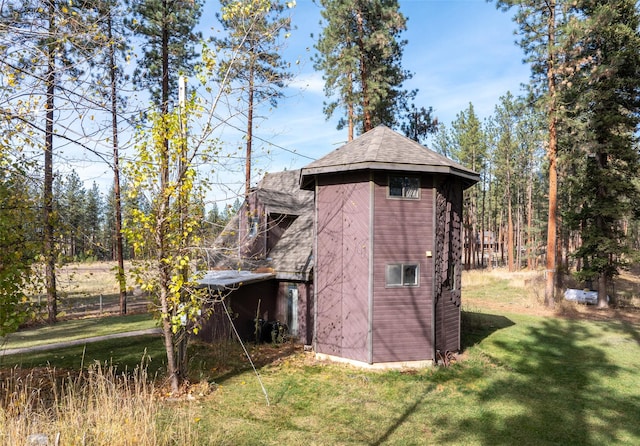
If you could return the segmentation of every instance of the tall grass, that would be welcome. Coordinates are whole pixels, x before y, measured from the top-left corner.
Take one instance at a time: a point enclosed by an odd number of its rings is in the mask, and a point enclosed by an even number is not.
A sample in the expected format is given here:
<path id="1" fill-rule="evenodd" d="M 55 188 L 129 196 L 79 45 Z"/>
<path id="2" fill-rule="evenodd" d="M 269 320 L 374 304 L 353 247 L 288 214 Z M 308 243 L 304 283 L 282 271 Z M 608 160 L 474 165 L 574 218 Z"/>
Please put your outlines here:
<path id="1" fill-rule="evenodd" d="M 165 409 L 166 401 L 148 377 L 144 365 L 129 373 L 120 373 L 112 366 L 95 363 L 80 375 L 62 375 L 54 369 L 35 369 L 23 376 L 20 369 L 13 369 L 0 385 L 0 443 L 4 445 L 19 445 L 46 438 L 49 444 L 74 445 L 131 445 L 198 444 L 197 420 L 190 416 L 190 404 L 181 404 L 179 411 Z"/>

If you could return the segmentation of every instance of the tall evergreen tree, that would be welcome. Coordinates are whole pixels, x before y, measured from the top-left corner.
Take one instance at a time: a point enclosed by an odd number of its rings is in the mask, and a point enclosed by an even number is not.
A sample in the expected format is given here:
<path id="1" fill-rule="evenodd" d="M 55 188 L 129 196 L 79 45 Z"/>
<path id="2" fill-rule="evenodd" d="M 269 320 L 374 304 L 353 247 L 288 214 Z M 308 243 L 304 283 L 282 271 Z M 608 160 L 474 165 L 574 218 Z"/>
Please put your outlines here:
<path id="1" fill-rule="evenodd" d="M 249 195 L 251 184 L 252 155 L 254 122 L 254 111 L 265 102 L 274 108 L 283 94 L 282 89 L 293 75 L 288 71 L 289 65 L 281 56 L 283 44 L 281 39 L 287 35 L 291 28 L 291 18 L 283 15 L 286 6 L 281 2 L 276 0 L 265 3 L 263 0 L 221 0 L 222 11 L 228 11 L 231 5 L 241 9 L 232 14 L 218 13 L 218 19 L 227 33 L 226 37 L 213 39 L 220 54 L 225 54 L 219 66 L 219 74 L 231 87 L 236 86 L 243 104 L 240 113 L 246 117 L 246 156 L 245 179 L 245 197 Z"/>
<path id="2" fill-rule="evenodd" d="M 610 282 L 628 253 L 628 246 L 623 225 L 623 218 L 638 210 L 637 204 L 640 200 L 638 181 L 640 169 L 637 132 L 640 118 L 640 19 L 635 0 L 621 0 L 614 2 L 602 0 L 585 0 L 576 2 L 578 17 L 572 24 L 571 51 L 575 52 L 576 65 L 569 96 L 575 100 L 570 106 L 573 117 L 583 123 L 574 140 L 576 156 L 571 157 L 578 179 L 572 183 L 575 208 L 570 213 L 573 228 L 580 231 L 582 243 L 575 255 L 583 261 L 582 279 L 598 279 L 598 307 L 608 306 L 606 297 Z"/>
<path id="3" fill-rule="evenodd" d="M 63 103 L 72 99 L 74 103 L 73 110 L 78 110 L 83 88 L 73 88 L 80 83 L 82 73 L 80 69 L 93 54 L 93 50 L 100 41 L 95 34 L 97 16 L 93 4 L 85 1 L 73 2 L 54 0 L 39 2 L 28 0 L 12 0 L 3 4 L 3 18 L 4 32 L 0 36 L 3 40 L 0 47 L 10 49 L 0 60 L 3 72 L 7 69 L 21 89 L 21 97 L 31 97 L 27 100 L 18 99 L 9 106 L 16 107 L 16 112 L 8 115 L 30 128 L 26 132 L 32 145 L 42 147 L 44 156 L 42 206 L 43 216 L 43 256 L 45 260 L 45 269 L 48 317 L 50 323 L 55 322 L 57 317 L 57 299 L 55 273 L 56 253 L 52 187 L 53 183 L 53 161 L 56 140 L 74 140 L 64 132 L 75 119 L 68 116 L 66 124 L 61 124 L 61 111 L 64 107 Z M 40 107 L 40 99 L 44 107 L 44 122 L 36 112 Z M 35 137 L 33 133 L 40 133 L 42 137 Z"/>
<path id="4" fill-rule="evenodd" d="M 119 289 L 120 314 L 126 314 L 127 308 L 127 301 L 126 280 L 124 268 L 124 242 L 122 232 L 122 201 L 120 171 L 120 152 L 119 115 L 126 104 L 126 100 L 121 93 L 121 89 L 128 78 L 124 73 L 123 63 L 129 55 L 130 48 L 127 42 L 130 33 L 126 29 L 122 2 L 118 0 L 98 0 L 98 9 L 102 18 L 100 22 L 100 29 L 105 35 L 107 39 L 107 49 L 103 56 L 96 63 L 99 78 L 107 78 L 107 82 L 98 81 L 99 95 L 105 99 L 105 107 L 111 116 L 110 124 L 111 130 L 112 155 L 111 167 L 113 171 L 113 213 L 110 220 L 114 226 L 115 236 L 114 245 L 115 255 L 118 265 L 116 273 Z"/>
<path id="5" fill-rule="evenodd" d="M 487 152 L 486 141 L 482 125 L 475 112 L 473 105 L 470 103 L 467 109 L 457 114 L 456 118 L 452 123 L 448 140 L 450 157 L 476 172 L 482 172 L 486 163 Z M 468 267 L 478 263 L 479 254 L 475 240 L 478 240 L 478 227 L 483 218 L 480 203 L 481 184 L 477 184 L 465 191 L 465 205 L 463 209 L 463 226 L 466 233 L 466 239 L 470 242 L 466 243 L 465 258 L 465 263 Z"/>
<path id="6" fill-rule="evenodd" d="M 424 145 L 429 135 L 437 133 L 438 127 L 438 118 L 434 116 L 434 112 L 432 107 L 427 108 L 421 107 L 419 109 L 413 103 L 405 113 L 404 120 L 401 124 L 400 127 L 405 136 Z"/>
<path id="7" fill-rule="evenodd" d="M 549 166 L 548 212 L 547 229 L 545 303 L 548 307 L 555 307 L 556 257 L 557 242 L 558 182 L 557 158 L 558 154 L 559 79 L 564 70 L 563 62 L 568 60 L 564 55 L 559 41 L 564 21 L 565 2 L 561 0 L 496 0 L 497 7 L 506 10 L 512 7 L 518 7 L 513 20 L 519 25 L 520 45 L 526 53 L 526 60 L 531 66 L 531 87 L 532 93 L 546 110 L 548 132 L 547 155 Z"/>
<path id="8" fill-rule="evenodd" d="M 400 11 L 398 0 L 356 0 L 349 2 L 338 0 L 318 0 L 324 8 L 321 13 L 324 27 L 315 46 L 318 52 L 314 59 L 314 67 L 324 73 L 325 92 L 330 101 L 325 103 L 324 112 L 329 119 L 340 107 L 346 112 L 339 122 L 338 128 L 348 127 L 348 139 L 353 140 L 355 126 L 363 133 L 381 124 L 396 128 L 401 121 L 400 117 L 415 93 L 403 89 L 403 84 L 412 75 L 401 66 L 403 48 L 407 41 L 399 38 L 406 27 L 406 19 Z"/>
<path id="9" fill-rule="evenodd" d="M 178 76 L 182 74 L 187 75 L 193 71 L 193 61 L 196 55 L 195 45 L 201 38 L 200 33 L 193 31 L 200 19 L 203 4 L 202 0 L 132 0 L 132 8 L 135 19 L 128 22 L 130 27 L 134 33 L 143 39 L 142 47 L 143 53 L 134 75 L 134 84 L 149 91 L 153 102 L 164 115 L 168 113 L 171 99 L 177 99 Z"/>

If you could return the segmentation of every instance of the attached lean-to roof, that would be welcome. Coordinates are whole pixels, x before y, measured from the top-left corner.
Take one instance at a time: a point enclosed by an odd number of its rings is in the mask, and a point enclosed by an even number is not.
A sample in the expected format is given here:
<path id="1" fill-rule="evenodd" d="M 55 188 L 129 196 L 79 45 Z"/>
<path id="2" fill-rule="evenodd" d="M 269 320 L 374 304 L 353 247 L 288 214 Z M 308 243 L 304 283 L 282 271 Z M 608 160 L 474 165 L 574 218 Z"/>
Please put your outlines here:
<path id="1" fill-rule="evenodd" d="M 199 286 L 219 291 L 226 290 L 231 290 L 247 284 L 265 281 L 274 278 L 274 274 L 270 273 L 257 273 L 241 270 L 212 270 L 206 272 L 204 276 L 198 280 Z"/>
<path id="2" fill-rule="evenodd" d="M 395 132 L 384 125 L 381 125 L 349 142 L 320 159 L 313 162 L 302 169 L 301 176 L 301 188 L 306 189 L 313 189 L 313 180 L 316 176 L 325 174 L 343 172 L 366 170 L 377 170 L 434 173 L 453 175 L 461 178 L 469 187 L 479 181 L 479 174 L 437 153 L 406 137 Z"/>

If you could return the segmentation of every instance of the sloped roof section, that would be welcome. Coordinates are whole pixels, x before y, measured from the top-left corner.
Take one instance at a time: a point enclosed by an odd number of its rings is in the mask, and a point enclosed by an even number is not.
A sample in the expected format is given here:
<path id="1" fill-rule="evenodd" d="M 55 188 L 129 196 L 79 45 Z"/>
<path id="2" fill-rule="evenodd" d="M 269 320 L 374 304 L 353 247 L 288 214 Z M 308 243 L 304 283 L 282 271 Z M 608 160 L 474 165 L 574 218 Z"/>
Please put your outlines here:
<path id="1" fill-rule="evenodd" d="M 300 215 L 312 211 L 313 202 L 314 196 L 312 192 L 301 190 L 299 184 L 300 170 L 293 170 L 274 173 L 267 173 L 259 183 L 254 192 L 257 196 L 259 201 L 264 204 L 268 213 L 274 213 L 286 215 Z"/>
<path id="2" fill-rule="evenodd" d="M 270 252 L 266 253 L 266 258 L 248 258 L 239 256 L 239 246 L 242 242 L 238 214 L 231 220 L 216 241 L 215 246 L 209 254 L 212 268 L 228 270 L 238 269 L 251 271 L 262 270 L 269 270 L 273 272 L 273 276 L 280 280 L 310 280 L 313 267 L 313 259 L 312 255 L 313 241 L 314 192 L 300 189 L 300 169 L 266 174 L 251 193 L 263 207 L 267 214 L 277 214 L 296 217 L 282 235 Z"/>
<path id="3" fill-rule="evenodd" d="M 453 175 L 462 178 L 469 186 L 479 181 L 479 175 L 473 171 L 433 151 L 410 139 L 393 131 L 383 124 L 335 150 L 322 158 L 313 162 L 302 169 L 301 176 L 301 186 L 306 189 L 311 189 L 314 176 L 332 173 L 362 170 L 412 171 L 427 173 L 437 173 Z"/>
<path id="4" fill-rule="evenodd" d="M 313 244 L 313 210 L 312 207 L 309 211 L 298 216 L 271 251 L 269 255 L 277 278 L 283 280 L 309 280 L 313 264 L 313 258 L 312 254 Z"/>
<path id="5" fill-rule="evenodd" d="M 300 188 L 300 169 L 268 174 L 261 180 L 255 192 L 260 200 L 265 206 L 267 213 L 297 216 L 295 220 L 268 254 L 269 263 L 275 272 L 277 278 L 281 280 L 308 280 L 312 267 L 314 193 Z"/>

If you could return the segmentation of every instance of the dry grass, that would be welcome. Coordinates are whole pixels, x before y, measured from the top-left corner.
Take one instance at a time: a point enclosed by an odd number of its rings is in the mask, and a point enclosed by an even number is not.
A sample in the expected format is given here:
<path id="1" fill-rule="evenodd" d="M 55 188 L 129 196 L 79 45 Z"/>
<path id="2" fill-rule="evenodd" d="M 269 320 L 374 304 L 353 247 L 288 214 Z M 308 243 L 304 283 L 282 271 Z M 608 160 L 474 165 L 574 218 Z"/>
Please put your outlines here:
<path id="1" fill-rule="evenodd" d="M 166 409 L 167 402 L 146 375 L 145 368 L 140 367 L 130 374 L 119 374 L 113 367 L 94 364 L 85 373 L 73 375 L 51 369 L 34 369 L 25 374 L 21 369 L 14 369 L 0 384 L 0 443 L 4 445 L 28 444 L 41 437 L 43 444 L 84 445 L 139 445 L 198 444 L 197 421 L 191 415 L 190 404 L 181 404 L 179 411 Z"/>
<path id="2" fill-rule="evenodd" d="M 633 322 L 640 321 L 640 267 L 623 272 L 615 279 L 615 305 L 606 310 L 598 309 L 593 306 L 563 300 L 561 293 L 557 298 L 554 310 L 546 308 L 544 303 L 545 280 L 543 271 L 529 271 L 509 272 L 505 269 L 463 271 L 462 280 L 462 292 L 464 309 L 472 311 L 478 308 L 516 313 L 524 313 L 545 316 L 556 316 L 606 320 L 612 318 L 620 318 Z M 565 288 L 576 288 L 580 285 L 570 276 L 565 276 L 563 280 Z"/>
<path id="3" fill-rule="evenodd" d="M 119 285 L 116 279 L 117 262 L 111 261 L 107 262 L 71 263 L 56 268 L 57 291 L 59 299 L 58 307 L 60 312 L 59 317 L 63 318 L 69 316 L 81 316 L 95 314 L 115 313 L 119 312 Z M 125 272 L 127 280 L 127 303 L 128 311 L 146 311 L 150 300 L 136 287 L 133 279 L 130 274 L 131 262 L 125 262 Z M 44 290 L 41 286 L 33 291 L 33 300 L 43 306 L 45 297 Z M 36 274 L 43 276 L 43 270 L 37 270 Z"/>

